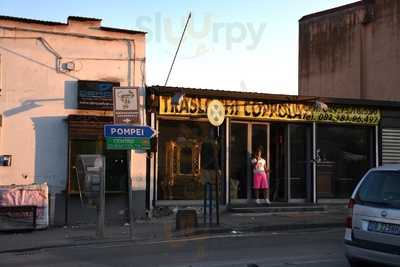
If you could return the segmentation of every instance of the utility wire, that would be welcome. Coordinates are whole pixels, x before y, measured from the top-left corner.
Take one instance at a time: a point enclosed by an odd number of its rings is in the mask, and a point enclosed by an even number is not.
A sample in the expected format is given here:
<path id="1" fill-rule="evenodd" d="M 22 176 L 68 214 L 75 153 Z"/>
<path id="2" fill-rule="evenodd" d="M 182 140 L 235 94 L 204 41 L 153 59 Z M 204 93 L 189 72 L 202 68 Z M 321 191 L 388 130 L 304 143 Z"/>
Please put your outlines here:
<path id="1" fill-rule="evenodd" d="M 170 68 L 168 73 L 166 81 L 164 86 L 167 86 L 168 81 L 174 64 L 179 50 L 185 33 L 190 19 L 191 19 L 191 12 L 190 12 L 188 17 L 182 34 L 180 40 L 175 54 Z"/>

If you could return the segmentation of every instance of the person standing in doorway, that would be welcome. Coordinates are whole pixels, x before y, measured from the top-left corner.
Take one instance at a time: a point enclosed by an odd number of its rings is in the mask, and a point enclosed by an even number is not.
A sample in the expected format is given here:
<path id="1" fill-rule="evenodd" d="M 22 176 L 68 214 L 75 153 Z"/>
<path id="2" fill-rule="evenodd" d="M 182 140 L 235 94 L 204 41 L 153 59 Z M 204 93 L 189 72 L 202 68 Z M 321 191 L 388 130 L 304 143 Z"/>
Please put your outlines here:
<path id="1" fill-rule="evenodd" d="M 261 191 L 263 191 L 264 201 L 266 204 L 270 205 L 269 196 L 268 198 L 269 180 L 269 169 L 267 168 L 265 159 L 262 158 L 262 153 L 261 148 L 257 148 L 255 152 L 254 157 L 251 161 L 253 168 L 253 187 L 255 191 L 256 198 L 256 202 L 257 204 L 261 204 L 261 198 L 260 200 Z"/>

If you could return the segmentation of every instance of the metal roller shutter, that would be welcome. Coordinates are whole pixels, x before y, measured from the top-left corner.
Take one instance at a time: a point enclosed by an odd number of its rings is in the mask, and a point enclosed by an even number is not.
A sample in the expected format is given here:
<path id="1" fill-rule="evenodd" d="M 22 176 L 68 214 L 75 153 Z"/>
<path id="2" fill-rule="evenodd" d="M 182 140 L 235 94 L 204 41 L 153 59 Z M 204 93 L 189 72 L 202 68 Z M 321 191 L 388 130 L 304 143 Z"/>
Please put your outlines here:
<path id="1" fill-rule="evenodd" d="M 385 164 L 389 164 L 400 163 L 400 129 L 382 129 L 382 163 Z"/>
<path id="2" fill-rule="evenodd" d="M 102 140 L 104 137 L 104 124 L 113 124 L 113 117 L 97 116 L 72 115 L 69 115 L 67 119 L 68 123 L 69 137 L 70 140 Z"/>

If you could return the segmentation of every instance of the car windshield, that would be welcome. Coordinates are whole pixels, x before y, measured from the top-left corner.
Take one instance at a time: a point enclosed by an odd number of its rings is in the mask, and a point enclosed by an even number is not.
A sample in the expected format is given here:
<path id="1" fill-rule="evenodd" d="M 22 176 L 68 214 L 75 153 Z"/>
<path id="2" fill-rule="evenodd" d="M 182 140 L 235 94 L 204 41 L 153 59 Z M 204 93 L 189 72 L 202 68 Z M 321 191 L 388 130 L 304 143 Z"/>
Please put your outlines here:
<path id="1" fill-rule="evenodd" d="M 356 198 L 359 202 L 366 204 L 399 208 L 400 208 L 400 171 L 374 171 L 370 172 L 360 187 L 357 193 Z"/>

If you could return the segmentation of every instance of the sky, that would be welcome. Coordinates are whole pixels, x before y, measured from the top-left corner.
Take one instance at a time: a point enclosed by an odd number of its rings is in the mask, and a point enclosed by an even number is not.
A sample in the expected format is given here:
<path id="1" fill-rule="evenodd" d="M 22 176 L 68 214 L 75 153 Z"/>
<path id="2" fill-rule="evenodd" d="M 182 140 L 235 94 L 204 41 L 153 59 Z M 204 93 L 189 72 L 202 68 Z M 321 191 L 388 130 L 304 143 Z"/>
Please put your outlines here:
<path id="1" fill-rule="evenodd" d="M 4 15 L 52 21 L 66 22 L 68 16 L 81 16 L 102 18 L 102 26 L 148 31 L 146 47 L 146 85 L 164 85 L 188 14 L 192 14 L 187 30 L 167 85 L 189 87 L 285 94 L 298 94 L 298 21 L 302 16 L 356 1 L 348 0 L 254 0 L 250 1 L 230 0 L 185 0 L 172 0 L 168 1 L 156 0 L 139 1 L 135 0 L 70 0 L 66 1 L 44 0 L 0 0 L 0 14 Z"/>

